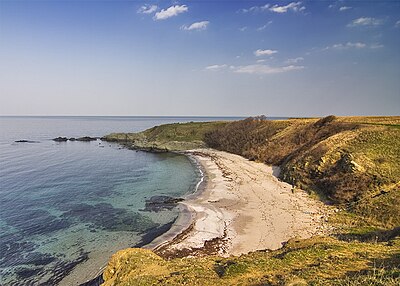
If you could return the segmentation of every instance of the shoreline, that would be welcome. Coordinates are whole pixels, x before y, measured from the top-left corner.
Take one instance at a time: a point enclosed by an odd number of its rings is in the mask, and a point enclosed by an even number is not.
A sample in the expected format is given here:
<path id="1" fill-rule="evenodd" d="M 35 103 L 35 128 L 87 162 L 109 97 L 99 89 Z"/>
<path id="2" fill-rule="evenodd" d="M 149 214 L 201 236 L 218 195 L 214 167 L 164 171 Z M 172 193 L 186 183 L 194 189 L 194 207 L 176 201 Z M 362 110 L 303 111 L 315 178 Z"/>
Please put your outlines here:
<path id="1" fill-rule="evenodd" d="M 226 257 L 232 255 L 236 256 L 259 250 L 273 250 L 281 248 L 291 238 L 307 238 L 329 232 L 326 222 L 329 211 L 327 207 L 321 202 L 311 198 L 303 191 L 298 189 L 294 193 L 290 185 L 277 179 L 279 168 L 250 161 L 240 156 L 211 149 L 197 149 L 184 152 L 185 155 L 190 156 L 200 163 L 208 179 L 202 191 L 194 194 L 180 204 L 185 206 L 187 211 L 191 212 L 192 222 L 183 230 L 172 239 L 164 241 L 151 250 L 167 259 L 176 257 L 199 256 L 214 254 Z"/>
<path id="2" fill-rule="evenodd" d="M 316 235 L 327 233 L 326 221 L 328 212 L 323 203 L 311 198 L 303 190 L 297 190 L 293 195 L 290 185 L 276 179 L 280 168 L 250 161 L 240 156 L 221 151 L 210 149 L 196 149 L 177 153 L 187 156 L 199 170 L 201 177 L 193 192 L 187 194 L 184 201 L 178 203 L 179 213 L 177 218 L 168 230 L 157 236 L 150 242 L 139 247 L 151 250 L 165 259 L 170 259 L 178 257 L 216 255 L 227 257 L 232 255 L 236 256 L 259 250 L 274 250 L 282 247 L 290 238 L 306 238 Z M 258 184 L 276 187 L 285 198 L 282 210 L 286 209 L 283 214 L 276 212 L 277 218 L 270 216 L 269 220 L 260 218 L 259 214 L 262 207 L 259 203 L 257 196 L 243 198 L 242 193 L 254 192 L 243 179 L 240 174 L 246 174 L 245 166 L 250 169 L 255 167 L 254 172 L 263 172 L 264 177 L 260 179 L 256 176 L 249 181 Z M 96 281 L 107 266 L 107 263 L 97 272 L 96 277 L 81 284 L 86 286 L 99 285 Z M 278 201 L 268 206 L 276 210 Z M 257 192 L 265 193 L 265 189 L 262 185 Z M 268 230 L 272 225 L 276 233 Z M 287 220 L 292 224 L 288 227 Z"/>
<path id="3" fill-rule="evenodd" d="M 177 207 L 179 209 L 177 218 L 169 224 L 162 226 L 167 229 L 161 233 L 150 235 L 150 239 L 146 239 L 132 246 L 132 248 L 143 248 L 152 250 L 159 246 L 171 241 L 181 233 L 187 230 L 190 226 L 194 218 L 193 213 L 186 205 L 179 203 L 178 202 Z M 113 251 L 110 255 L 106 262 L 100 265 L 96 263 L 97 267 L 96 271 L 92 270 L 90 275 L 84 275 L 89 278 L 84 278 L 83 281 L 78 279 L 87 271 L 83 264 L 87 263 L 87 260 L 79 264 L 82 264 L 71 270 L 57 285 L 62 286 L 72 285 L 85 286 L 97 286 L 102 284 L 102 274 L 106 268 L 111 257 L 117 251 Z M 193 156 L 184 152 L 174 152 L 174 153 L 185 156 L 190 160 L 192 164 L 200 174 L 200 179 L 192 190 L 182 197 L 186 200 L 194 198 L 199 195 L 205 190 L 207 182 L 207 174 L 200 162 Z"/>

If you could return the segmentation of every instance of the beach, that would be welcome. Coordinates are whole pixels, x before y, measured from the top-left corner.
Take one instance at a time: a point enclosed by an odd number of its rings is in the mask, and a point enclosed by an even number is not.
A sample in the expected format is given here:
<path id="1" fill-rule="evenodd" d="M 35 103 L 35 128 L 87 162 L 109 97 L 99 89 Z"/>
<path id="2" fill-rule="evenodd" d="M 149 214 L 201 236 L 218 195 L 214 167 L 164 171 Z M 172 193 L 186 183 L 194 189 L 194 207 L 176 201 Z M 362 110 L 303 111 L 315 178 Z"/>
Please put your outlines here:
<path id="1" fill-rule="evenodd" d="M 315 235 L 323 234 L 328 231 L 326 223 L 329 212 L 324 204 L 310 197 L 306 192 L 299 189 L 293 189 L 291 185 L 278 180 L 279 168 L 248 160 L 237 155 L 211 149 L 200 149 L 184 152 L 201 164 L 206 180 L 202 190 L 191 196 L 181 204 L 188 210 L 191 215 L 185 214 L 186 221 L 186 228 L 172 238 L 155 246 L 153 251 L 164 257 L 178 257 L 198 255 L 216 254 L 224 256 L 239 255 L 259 250 L 274 250 L 283 246 L 291 238 L 308 238 Z M 179 226 L 182 226 L 185 219 L 181 219 Z M 171 238 L 171 233 L 165 236 Z"/>
<path id="2" fill-rule="evenodd" d="M 328 233 L 327 219 L 329 211 L 323 203 L 310 197 L 305 191 L 298 189 L 293 189 L 291 185 L 281 181 L 277 178 L 280 168 L 252 161 L 238 155 L 212 149 L 198 149 L 183 152 L 199 169 L 203 176 L 198 184 L 194 193 L 188 195 L 178 206 L 180 214 L 170 229 L 142 248 L 153 250 L 157 254 L 165 258 L 216 255 L 227 257 L 232 255 L 236 256 L 259 250 L 274 250 L 282 247 L 289 240 L 293 238 L 301 239 Z M 61 285 L 79 284 L 84 276 L 86 280 L 97 277 L 106 266 L 100 263 L 95 267 L 79 266 L 59 284 Z M 97 273 L 87 273 L 88 268 L 97 269 Z"/>

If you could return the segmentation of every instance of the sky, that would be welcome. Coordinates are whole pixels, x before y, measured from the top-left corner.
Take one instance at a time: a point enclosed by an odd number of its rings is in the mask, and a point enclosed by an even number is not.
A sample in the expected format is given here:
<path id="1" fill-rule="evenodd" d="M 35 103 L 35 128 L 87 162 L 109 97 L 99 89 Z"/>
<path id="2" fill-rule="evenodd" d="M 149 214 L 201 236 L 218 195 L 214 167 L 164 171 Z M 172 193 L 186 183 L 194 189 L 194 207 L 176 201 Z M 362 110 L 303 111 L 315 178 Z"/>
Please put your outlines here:
<path id="1" fill-rule="evenodd" d="M 400 115 L 400 1 L 227 1 L 139 1 L 97 0 L 43 1 L 0 0 L 0 115 L 56 115 L 203 116 L 250 116 L 254 115 L 279 116 L 371 115 Z"/>

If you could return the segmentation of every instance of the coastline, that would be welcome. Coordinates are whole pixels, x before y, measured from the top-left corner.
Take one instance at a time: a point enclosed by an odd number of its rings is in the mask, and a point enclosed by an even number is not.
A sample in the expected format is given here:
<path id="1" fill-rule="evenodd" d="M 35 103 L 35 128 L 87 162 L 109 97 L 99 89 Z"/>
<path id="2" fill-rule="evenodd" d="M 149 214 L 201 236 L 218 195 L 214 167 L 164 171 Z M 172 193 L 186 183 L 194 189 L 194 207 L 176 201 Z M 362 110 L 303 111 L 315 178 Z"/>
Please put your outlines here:
<path id="1" fill-rule="evenodd" d="M 151 249 L 160 256 L 167 258 L 208 255 L 213 254 L 224 256 L 239 255 L 259 250 L 274 250 L 282 247 L 291 238 L 308 238 L 312 236 L 325 234 L 329 231 L 326 223 L 329 211 L 324 204 L 311 198 L 303 191 L 298 189 L 294 192 L 289 184 L 279 181 L 276 176 L 279 168 L 250 161 L 240 156 L 211 149 L 195 149 L 183 153 L 199 162 L 207 179 L 202 190 L 193 194 L 181 203 L 192 215 L 186 217 L 192 219 L 191 223 L 186 222 L 186 227 L 172 239 L 168 236 L 158 244 L 154 243 Z"/>
<path id="2" fill-rule="evenodd" d="M 92 254 L 92 259 L 89 259 L 82 262 L 69 272 L 57 285 L 62 286 L 78 285 L 81 286 L 97 286 L 102 284 L 102 274 L 106 268 L 111 257 L 117 251 L 126 248 L 121 246 L 107 252 L 108 258 L 104 259 L 104 255 Z M 132 246 L 132 248 L 142 248 L 152 250 L 159 246 L 167 243 L 173 240 L 181 233 L 187 230 L 194 220 L 194 212 L 185 205 L 178 202 L 177 208 L 179 209 L 178 216 L 172 223 L 163 226 L 158 230 L 150 234 L 140 242 Z M 200 174 L 200 180 L 192 190 L 184 196 L 183 196 L 185 200 L 192 199 L 198 196 L 206 189 L 207 177 L 205 169 L 195 157 L 185 152 L 173 152 L 181 155 L 185 155 L 191 161 L 193 165 Z M 88 268 L 90 271 L 88 274 Z"/>
<path id="3" fill-rule="evenodd" d="M 326 224 L 328 209 L 322 203 L 311 198 L 303 191 L 298 189 L 293 193 L 290 185 L 277 179 L 278 168 L 250 161 L 240 156 L 221 151 L 210 149 L 196 149 L 177 153 L 185 155 L 191 160 L 198 169 L 201 175 L 200 180 L 193 192 L 186 195 L 184 200 L 178 204 L 179 215 L 168 230 L 157 236 L 150 242 L 144 245 L 134 246 L 152 250 L 157 254 L 167 259 L 190 256 L 218 255 L 226 257 L 232 255 L 236 256 L 258 250 L 274 250 L 282 247 L 291 238 L 308 238 L 312 236 L 324 234 L 329 231 Z M 92 279 L 79 285 L 99 285 L 94 282 L 108 265 L 103 265 Z M 268 197 L 266 201 L 259 197 L 261 193 Z M 265 176 L 257 177 L 262 172 Z M 247 193 L 250 197 L 242 196 Z M 260 210 L 269 211 L 269 214 Z"/>

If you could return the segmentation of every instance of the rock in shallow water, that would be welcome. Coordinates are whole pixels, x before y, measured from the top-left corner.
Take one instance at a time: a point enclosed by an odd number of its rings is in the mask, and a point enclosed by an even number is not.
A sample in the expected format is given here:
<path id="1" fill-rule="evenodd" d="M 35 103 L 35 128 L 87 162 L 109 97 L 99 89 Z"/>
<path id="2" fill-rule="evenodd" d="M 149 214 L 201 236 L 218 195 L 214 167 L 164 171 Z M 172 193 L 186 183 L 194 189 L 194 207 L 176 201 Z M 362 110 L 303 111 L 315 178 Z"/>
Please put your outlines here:
<path id="1" fill-rule="evenodd" d="M 174 197 L 159 195 L 161 196 L 154 196 L 145 202 L 145 207 L 144 211 L 148 211 L 159 212 L 165 210 L 170 210 L 174 208 L 180 202 L 184 200 L 185 199 L 179 198 L 174 198 Z"/>

